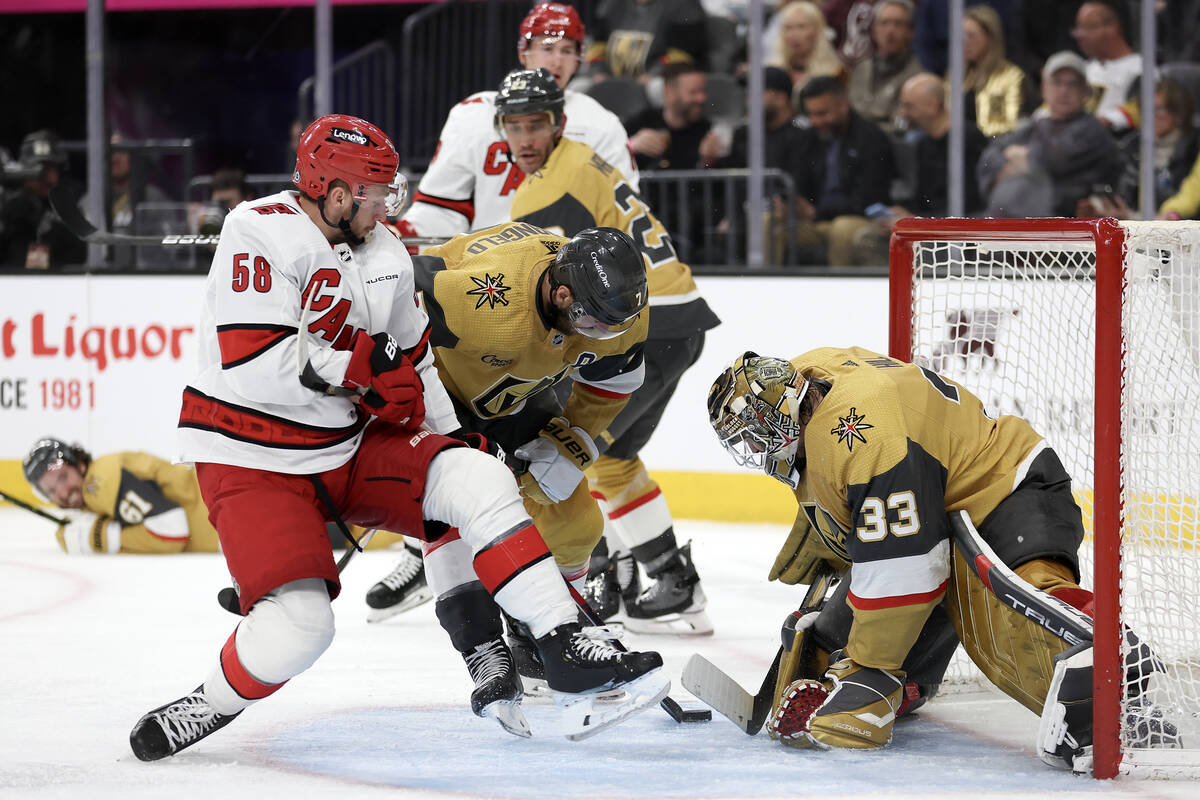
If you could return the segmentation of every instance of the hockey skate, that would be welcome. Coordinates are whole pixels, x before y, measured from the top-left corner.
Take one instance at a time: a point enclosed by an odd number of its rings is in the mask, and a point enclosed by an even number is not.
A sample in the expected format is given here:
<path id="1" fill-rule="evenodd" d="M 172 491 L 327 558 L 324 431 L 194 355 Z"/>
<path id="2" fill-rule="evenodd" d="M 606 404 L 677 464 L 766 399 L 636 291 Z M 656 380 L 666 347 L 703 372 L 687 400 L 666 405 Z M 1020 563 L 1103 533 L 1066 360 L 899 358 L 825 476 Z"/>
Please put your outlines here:
<path id="1" fill-rule="evenodd" d="M 643 634 L 693 635 L 710 635 L 713 631 L 712 623 L 705 611 L 706 598 L 699 584 L 699 577 L 692 560 L 690 543 L 677 549 L 663 569 L 653 576 L 654 582 L 632 600 L 625 603 L 625 627 L 632 632 Z"/>
<path id="2" fill-rule="evenodd" d="M 549 691 L 540 654 L 531 634 L 524 623 L 504 614 L 504 618 L 508 631 L 508 643 L 520 681 L 525 693 L 532 696 L 545 696 Z"/>
<path id="3" fill-rule="evenodd" d="M 566 725 L 566 739 L 577 740 L 587 738 L 661 701 L 670 690 L 670 680 L 662 671 L 662 658 L 656 651 L 635 652 L 618 649 L 610 642 L 619 635 L 607 628 L 597 627 L 582 628 L 577 622 L 560 626 L 536 642 L 544 666 L 546 679 Z"/>
<path id="4" fill-rule="evenodd" d="M 367 617 L 368 623 L 379 622 L 425 603 L 433 599 L 432 592 L 427 585 L 424 565 L 420 550 L 405 544 L 400 560 L 391 572 L 371 588 L 366 595 L 366 602 L 370 610 Z"/>
<path id="5" fill-rule="evenodd" d="M 149 712 L 136 723 L 130 735 L 130 745 L 136 757 L 143 761 L 154 761 L 177 753 L 227 725 L 240 714 L 222 715 L 210 706 L 201 686 L 188 695 Z"/>
<path id="6" fill-rule="evenodd" d="M 505 731 L 524 738 L 532 737 L 530 728 L 520 706 L 523 693 L 511 652 L 502 639 L 497 638 L 477 646 L 463 657 L 475 686 L 471 696 L 471 709 L 477 716 L 494 719 Z"/>

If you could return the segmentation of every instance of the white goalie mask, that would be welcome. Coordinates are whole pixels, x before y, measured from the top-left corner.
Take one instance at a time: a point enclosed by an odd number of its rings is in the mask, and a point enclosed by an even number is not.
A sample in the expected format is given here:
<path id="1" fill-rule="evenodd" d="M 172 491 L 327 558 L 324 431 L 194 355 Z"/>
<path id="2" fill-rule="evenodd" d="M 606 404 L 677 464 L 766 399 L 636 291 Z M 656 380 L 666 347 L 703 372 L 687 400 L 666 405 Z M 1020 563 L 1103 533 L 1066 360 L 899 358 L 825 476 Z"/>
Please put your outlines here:
<path id="1" fill-rule="evenodd" d="M 709 420 L 722 445 L 739 465 L 762 471 L 794 488 L 798 485 L 799 473 L 796 467 L 797 452 L 803 429 L 799 421 L 801 401 L 811 382 L 806 378 L 798 390 L 793 384 L 797 374 L 789 362 L 747 351 L 724 370 L 711 387 L 708 398 Z"/>

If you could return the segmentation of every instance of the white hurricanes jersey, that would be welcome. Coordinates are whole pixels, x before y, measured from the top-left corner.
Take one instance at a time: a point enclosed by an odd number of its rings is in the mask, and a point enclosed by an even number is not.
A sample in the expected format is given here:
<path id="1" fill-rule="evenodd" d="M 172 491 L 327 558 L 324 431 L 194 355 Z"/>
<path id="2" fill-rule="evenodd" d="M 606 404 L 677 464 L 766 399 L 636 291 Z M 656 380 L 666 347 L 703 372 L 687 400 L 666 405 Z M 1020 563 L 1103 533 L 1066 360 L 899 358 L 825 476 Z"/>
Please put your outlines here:
<path id="1" fill-rule="evenodd" d="M 342 384 L 356 332 L 390 332 L 417 367 L 424 383 L 427 427 L 442 433 L 459 428 L 448 394 L 438 378 L 429 344 L 430 326 L 426 314 L 416 305 L 412 262 L 403 245 L 380 224 L 363 246 L 331 245 L 301 208 L 295 191 L 287 191 L 241 204 L 226 217 L 206 284 L 204 309 L 199 332 L 199 374 L 184 390 L 175 457 L 176 462 L 212 462 L 293 474 L 319 473 L 343 465 L 355 452 L 368 417 L 351 399 L 320 393 L 300 384 L 297 341 L 303 298 L 312 295 L 306 338 L 309 360 L 322 379 L 335 387 Z"/>
<path id="2" fill-rule="evenodd" d="M 478 230 L 509 221 L 512 198 L 525 174 L 509 160 L 507 143 L 494 131 L 495 91 L 475 93 L 452 108 L 443 127 L 435 156 L 417 188 L 412 205 L 402 217 L 422 236 L 448 236 Z M 638 171 L 629 148 L 627 134 L 616 116 L 587 95 L 569 90 L 565 92 L 566 138 L 585 142 L 603 159 L 620 170 L 633 189 L 638 187 Z"/>

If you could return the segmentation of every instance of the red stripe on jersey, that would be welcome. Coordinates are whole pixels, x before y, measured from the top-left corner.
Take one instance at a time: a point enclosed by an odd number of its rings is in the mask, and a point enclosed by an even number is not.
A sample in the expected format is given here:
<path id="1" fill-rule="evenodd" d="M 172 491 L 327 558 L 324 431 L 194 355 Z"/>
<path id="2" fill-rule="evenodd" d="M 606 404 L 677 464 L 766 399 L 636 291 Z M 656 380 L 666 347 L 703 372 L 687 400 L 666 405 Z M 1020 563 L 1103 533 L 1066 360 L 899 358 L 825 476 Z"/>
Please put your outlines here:
<path id="1" fill-rule="evenodd" d="M 431 323 L 427 323 L 423 332 L 417 343 L 410 348 L 406 348 L 403 352 L 408 356 L 410 362 L 415 365 L 420 362 L 428 351 L 431 334 Z"/>
<path id="2" fill-rule="evenodd" d="M 575 385 L 580 386 L 585 389 L 598 396 L 611 399 L 619 399 L 628 397 L 630 393 L 615 392 L 597 387 L 586 383 L 576 382 Z"/>
<path id="3" fill-rule="evenodd" d="M 661 488 L 656 486 L 651 492 L 641 496 L 622 506 L 609 512 L 609 518 L 614 520 L 657 498 L 662 494 Z"/>
<path id="4" fill-rule="evenodd" d="M 357 436 L 368 420 L 368 416 L 359 409 L 356 422 L 343 428 L 331 428 L 308 426 L 251 409 L 240 407 L 208 396 L 191 387 L 186 387 L 184 391 L 179 426 L 212 431 L 232 439 L 268 447 L 299 449 L 318 449 L 341 443 Z"/>
<path id="5" fill-rule="evenodd" d="M 164 534 L 156 532 L 148 527 L 145 527 L 146 531 L 153 537 L 162 541 L 173 542 L 185 541 L 190 537 L 187 534 L 177 535 Z"/>
<path id="6" fill-rule="evenodd" d="M 878 598 L 862 598 L 854 594 L 852 590 L 848 594 L 848 600 L 857 610 L 877 610 L 930 603 L 941 597 L 946 591 L 948 584 L 948 579 L 940 584 L 937 588 L 929 592 Z"/>
<path id="7" fill-rule="evenodd" d="M 504 587 L 509 581 L 534 564 L 550 557 L 549 551 L 542 537 L 535 526 L 530 523 L 476 554 L 473 561 L 473 566 L 480 580 L 489 593 L 493 595 Z"/>
<path id="8" fill-rule="evenodd" d="M 222 359 L 222 369 L 229 369 L 251 360 L 272 347 L 287 337 L 296 334 L 297 328 L 280 325 L 227 325 L 217 326 L 218 343 Z"/>
<path id="9" fill-rule="evenodd" d="M 452 200 L 431 195 L 418 191 L 414 195 L 413 203 L 422 202 L 444 208 L 460 214 L 465 217 L 468 223 L 473 222 L 474 214 L 474 206 L 472 200 Z"/>
<path id="10" fill-rule="evenodd" d="M 226 642 L 221 651 L 220 660 L 225 678 L 237 694 L 247 700 L 257 700 L 268 696 L 272 694 L 284 685 L 286 681 L 272 685 L 263 683 L 252 677 L 241 663 L 237 655 L 235 643 L 236 633 L 236 628 Z"/>

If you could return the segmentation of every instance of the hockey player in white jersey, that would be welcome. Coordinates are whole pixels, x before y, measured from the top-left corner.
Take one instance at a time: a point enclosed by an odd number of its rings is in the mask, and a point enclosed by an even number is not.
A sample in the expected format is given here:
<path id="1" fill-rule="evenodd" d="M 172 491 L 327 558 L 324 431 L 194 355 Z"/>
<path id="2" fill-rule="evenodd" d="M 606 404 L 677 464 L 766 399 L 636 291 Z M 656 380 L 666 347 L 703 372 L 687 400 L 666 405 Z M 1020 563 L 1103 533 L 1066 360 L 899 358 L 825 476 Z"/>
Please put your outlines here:
<path id="1" fill-rule="evenodd" d="M 474 571 L 499 605 L 534 629 L 551 688 L 557 690 L 569 738 L 584 738 L 660 700 L 669 688 L 659 654 L 619 652 L 577 623 L 577 610 L 539 532 L 525 511 L 514 478 L 478 435 L 463 435 L 432 360 L 429 319 L 414 301 L 413 265 L 404 247 L 381 223 L 403 203 L 397 152 L 388 137 L 369 121 L 327 114 L 302 133 L 293 180 L 298 189 L 241 204 L 227 217 L 207 281 L 200 337 L 200 373 L 184 390 L 176 460 L 196 463 L 196 476 L 245 614 L 197 689 L 142 716 L 129 736 L 136 757 L 148 761 L 171 756 L 228 724 L 245 709 L 312 665 L 333 640 L 332 602 L 341 585 L 325 530 L 327 520 L 399 531 L 425 539 L 425 520 L 453 525 L 469 546 Z M 487 696 L 488 683 L 479 682 L 471 703 L 476 714 L 494 716 L 512 733 L 529 736 L 516 696 Z M 496 653 L 466 653 L 471 671 L 494 672 Z M 592 699 L 615 688 L 625 693 L 619 706 L 593 706 Z"/>
<path id="2" fill-rule="evenodd" d="M 507 142 L 494 126 L 494 90 L 473 94 L 449 110 L 433 160 L 419 184 L 411 206 L 397 226 L 403 236 L 451 236 L 509 221 L 512 197 L 525 175 L 510 158 Z M 586 30 L 574 7 L 557 3 L 540 3 L 526 16 L 519 29 L 518 58 L 526 69 L 547 68 L 564 90 L 578 69 Z M 564 137 L 586 143 L 603 159 L 620 170 L 633 189 L 638 189 L 638 171 L 629 149 L 627 135 L 619 119 L 586 94 L 566 90 Z"/>

